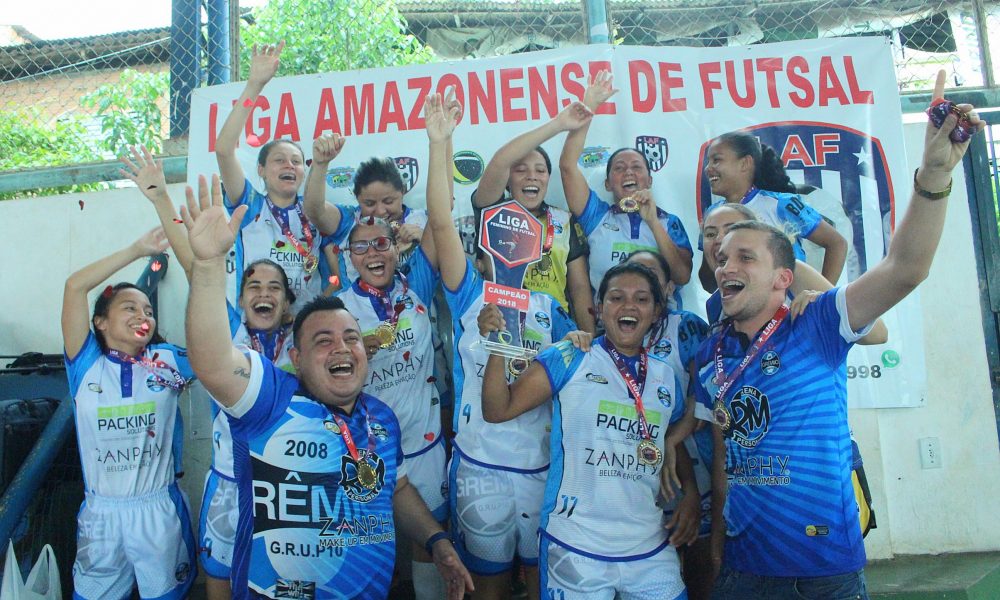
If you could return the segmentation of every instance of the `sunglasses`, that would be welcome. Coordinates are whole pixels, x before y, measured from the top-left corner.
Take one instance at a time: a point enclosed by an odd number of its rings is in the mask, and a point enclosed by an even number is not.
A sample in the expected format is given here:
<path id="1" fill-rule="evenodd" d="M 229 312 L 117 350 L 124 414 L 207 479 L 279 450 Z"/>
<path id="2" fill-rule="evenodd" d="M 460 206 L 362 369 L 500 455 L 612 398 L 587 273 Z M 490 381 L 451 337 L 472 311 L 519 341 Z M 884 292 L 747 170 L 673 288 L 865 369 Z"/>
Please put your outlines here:
<path id="1" fill-rule="evenodd" d="M 349 244 L 350 253 L 357 255 L 365 255 L 371 247 L 378 251 L 382 252 L 387 250 L 392 246 L 393 242 L 389 237 L 384 236 L 380 236 L 370 240 L 362 240 L 353 242 Z"/>

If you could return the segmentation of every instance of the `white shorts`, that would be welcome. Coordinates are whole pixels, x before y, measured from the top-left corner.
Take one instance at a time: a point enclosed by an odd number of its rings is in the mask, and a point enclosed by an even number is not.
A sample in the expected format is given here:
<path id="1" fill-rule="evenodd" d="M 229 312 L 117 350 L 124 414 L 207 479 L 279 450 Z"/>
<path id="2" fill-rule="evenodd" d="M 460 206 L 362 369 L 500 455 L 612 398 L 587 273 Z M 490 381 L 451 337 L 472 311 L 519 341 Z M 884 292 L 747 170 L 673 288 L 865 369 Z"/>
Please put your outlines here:
<path id="1" fill-rule="evenodd" d="M 405 458 L 407 480 L 414 486 L 436 520 L 443 523 L 448 517 L 448 491 L 446 467 L 446 456 L 443 440 L 443 436 L 439 436 L 438 441 L 421 453 L 414 456 Z"/>
<path id="2" fill-rule="evenodd" d="M 558 600 L 640 600 L 679 600 L 688 598 L 681 576 L 678 557 L 675 549 L 668 545 L 652 555 L 634 560 L 623 560 L 603 559 L 570 550 L 554 542 L 542 533 L 540 544 L 540 585 L 543 597 Z"/>
<path id="3" fill-rule="evenodd" d="M 135 583 L 142 599 L 178 599 L 186 597 L 196 576 L 195 549 L 187 499 L 175 483 L 163 489 L 141 497 L 115 498 L 87 495 L 78 515 L 77 553 L 73 568 L 74 598 L 101 600 L 109 598 L 128 598 Z"/>
<path id="4" fill-rule="evenodd" d="M 541 507 L 547 476 L 547 469 L 540 472 L 524 473 L 485 467 L 475 464 L 455 450 L 451 459 L 449 487 L 453 530 L 457 549 L 466 567 L 473 573 L 486 576 L 505 572 L 512 567 L 515 553 L 524 566 L 536 566 L 538 559 L 538 531 Z"/>
<path id="5" fill-rule="evenodd" d="M 228 580 L 230 578 L 234 545 L 238 516 L 238 491 L 236 482 L 220 475 L 216 471 L 208 469 L 199 519 L 199 561 L 202 568 L 209 577 Z"/>

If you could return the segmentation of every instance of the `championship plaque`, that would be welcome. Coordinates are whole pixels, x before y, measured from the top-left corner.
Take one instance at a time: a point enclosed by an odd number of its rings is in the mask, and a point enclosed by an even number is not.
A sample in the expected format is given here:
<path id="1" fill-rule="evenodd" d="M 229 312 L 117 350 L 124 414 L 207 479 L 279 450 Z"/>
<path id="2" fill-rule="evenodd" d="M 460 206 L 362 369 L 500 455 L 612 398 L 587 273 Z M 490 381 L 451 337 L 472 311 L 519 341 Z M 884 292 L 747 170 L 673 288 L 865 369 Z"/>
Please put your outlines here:
<path id="1" fill-rule="evenodd" d="M 492 333 L 481 341 L 488 352 L 509 358 L 525 359 L 533 357 L 536 351 L 522 347 L 523 324 L 529 306 L 530 292 L 522 287 L 527 266 L 541 259 L 543 225 L 517 202 L 510 201 L 485 209 L 482 214 L 480 247 L 488 253 L 493 264 L 494 282 L 484 282 L 484 301 L 499 308 L 506 324 L 506 330 Z"/>

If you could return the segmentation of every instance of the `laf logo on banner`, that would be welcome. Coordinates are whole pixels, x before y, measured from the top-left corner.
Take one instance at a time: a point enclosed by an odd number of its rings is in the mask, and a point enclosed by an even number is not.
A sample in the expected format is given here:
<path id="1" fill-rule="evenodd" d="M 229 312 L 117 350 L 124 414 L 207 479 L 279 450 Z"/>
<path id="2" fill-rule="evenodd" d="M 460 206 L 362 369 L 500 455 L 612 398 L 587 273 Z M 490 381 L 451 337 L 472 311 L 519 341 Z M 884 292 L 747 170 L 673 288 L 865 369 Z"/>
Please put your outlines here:
<path id="1" fill-rule="evenodd" d="M 499 307 L 525 311 L 529 309 L 530 292 L 523 289 L 510 287 L 491 282 L 484 282 L 483 292 L 484 296 L 484 302 L 488 304 L 493 304 Z"/>
<path id="2" fill-rule="evenodd" d="M 488 208 L 483 213 L 481 246 L 508 269 L 513 269 L 539 260 L 541 256 L 542 224 L 525 209 L 515 202 L 511 201 L 500 205 Z M 501 265 L 496 265 L 498 272 Z M 501 279 L 498 273 L 497 279 Z"/>
<path id="3" fill-rule="evenodd" d="M 400 173 L 404 186 L 404 195 L 410 191 L 417 184 L 419 177 L 419 164 L 416 158 L 403 156 L 401 157 L 396 157 L 394 161 Z"/>
<path id="4" fill-rule="evenodd" d="M 657 136 L 646 135 L 636 136 L 636 141 L 635 146 L 637 151 L 644 155 L 648 162 L 651 170 L 655 172 L 659 171 L 666 163 L 668 155 L 668 145 L 665 138 Z"/>

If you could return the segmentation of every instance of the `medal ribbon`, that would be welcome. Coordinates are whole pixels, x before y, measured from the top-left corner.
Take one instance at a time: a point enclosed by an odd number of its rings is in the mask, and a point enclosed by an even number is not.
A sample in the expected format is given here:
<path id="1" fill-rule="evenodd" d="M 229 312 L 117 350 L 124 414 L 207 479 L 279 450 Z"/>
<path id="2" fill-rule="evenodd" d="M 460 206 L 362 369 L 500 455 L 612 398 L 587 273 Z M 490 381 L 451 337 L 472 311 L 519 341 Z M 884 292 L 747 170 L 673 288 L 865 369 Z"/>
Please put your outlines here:
<path id="1" fill-rule="evenodd" d="M 331 408 L 329 408 L 330 414 L 337 424 L 346 447 L 350 455 L 356 462 L 360 462 L 361 458 L 353 437 L 346 422 Z M 367 455 L 371 455 L 374 446 L 373 437 L 368 411 L 363 409 L 359 399 L 356 407 L 360 410 L 364 410 L 366 427 L 368 431 L 368 436 Z"/>
<path id="2" fill-rule="evenodd" d="M 266 199 L 268 207 L 273 217 L 278 224 L 284 237 L 290 242 L 300 256 L 305 260 L 312 255 L 311 247 L 314 238 L 309 220 L 303 211 L 301 203 L 297 201 L 294 204 L 296 212 L 300 220 L 302 227 L 302 234 L 305 241 L 305 247 L 300 241 L 292 232 L 289 223 L 285 218 L 280 209 L 275 206 L 267 196 Z"/>
<path id="3" fill-rule="evenodd" d="M 251 347 L 256 351 L 262 355 L 267 356 L 265 349 L 265 345 L 261 339 L 261 336 L 266 336 L 268 332 L 260 331 L 252 331 L 248 329 L 250 336 Z M 281 327 L 273 349 L 273 356 L 268 357 L 273 361 L 277 361 L 281 353 L 282 347 L 288 331 L 288 327 Z"/>
<path id="4" fill-rule="evenodd" d="M 606 337 L 601 337 L 601 345 L 612 358 L 630 393 L 634 400 L 641 437 L 646 440 L 652 440 L 641 397 L 645 382 L 647 369 L 647 354 L 645 348 L 640 348 L 640 354 L 637 367 L 638 379 L 633 376 L 624 359 L 614 346 Z"/>
<path id="5" fill-rule="evenodd" d="M 543 255 L 550 253 L 554 240 L 554 229 L 552 223 L 551 209 L 546 208 L 546 214 L 545 227 L 546 229 L 545 238 L 542 250 Z"/>
<path id="6" fill-rule="evenodd" d="M 725 395 L 746 368 L 778 328 L 790 311 L 788 304 L 783 304 L 778 309 L 770 321 L 764 328 L 736 369 L 723 382 L 721 378 L 725 376 L 722 353 L 722 343 L 732 326 L 731 322 L 719 338 L 715 346 L 714 358 L 716 375 L 716 381 L 721 382 L 715 397 L 715 404 L 717 405 L 724 400 Z"/>
<path id="7" fill-rule="evenodd" d="M 106 354 L 120 361 L 129 363 L 143 367 L 150 371 L 152 377 L 158 383 L 179 392 L 184 388 L 186 382 L 177 370 L 160 360 L 156 360 L 156 355 L 152 358 L 143 357 L 138 359 L 125 353 L 110 348 Z M 167 380 L 156 373 L 155 370 L 166 370 L 171 376 L 171 380 Z"/>
<path id="8" fill-rule="evenodd" d="M 391 299 L 391 294 L 392 290 L 395 286 L 395 281 L 392 282 L 388 291 L 384 291 L 363 281 L 359 277 L 358 283 L 359 288 L 369 296 L 376 314 L 380 321 L 389 321 L 394 330 L 400 315 L 406 307 L 405 302 L 397 302 L 394 306 Z M 397 273 L 403 287 L 402 294 L 405 297 L 408 293 L 408 282 L 405 276 L 401 273 Z"/>

